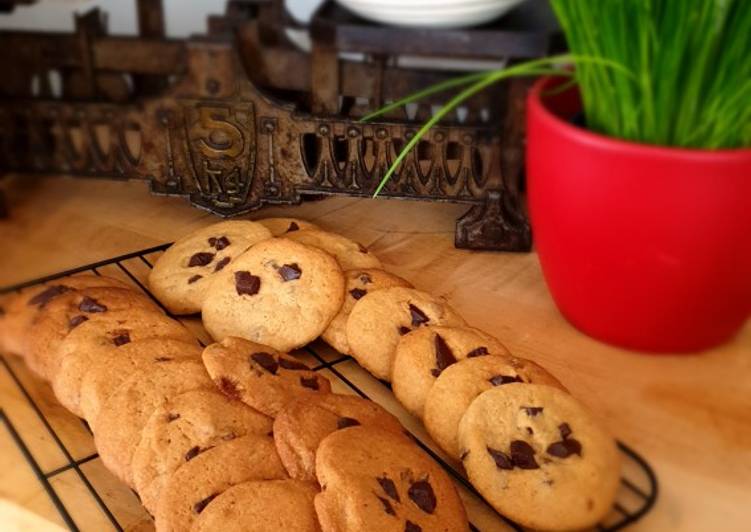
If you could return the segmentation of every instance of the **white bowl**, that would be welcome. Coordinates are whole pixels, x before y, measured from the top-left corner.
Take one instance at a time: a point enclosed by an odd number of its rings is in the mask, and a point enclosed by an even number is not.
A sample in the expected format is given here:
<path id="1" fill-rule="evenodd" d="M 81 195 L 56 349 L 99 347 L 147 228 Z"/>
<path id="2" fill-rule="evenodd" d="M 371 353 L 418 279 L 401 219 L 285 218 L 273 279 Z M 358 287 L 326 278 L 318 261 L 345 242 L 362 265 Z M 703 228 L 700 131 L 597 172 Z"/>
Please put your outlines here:
<path id="1" fill-rule="evenodd" d="M 363 0 L 336 0 L 344 7 L 366 19 L 390 25 L 403 26 L 444 28 L 473 26 L 488 22 L 499 17 L 525 0 Z"/>

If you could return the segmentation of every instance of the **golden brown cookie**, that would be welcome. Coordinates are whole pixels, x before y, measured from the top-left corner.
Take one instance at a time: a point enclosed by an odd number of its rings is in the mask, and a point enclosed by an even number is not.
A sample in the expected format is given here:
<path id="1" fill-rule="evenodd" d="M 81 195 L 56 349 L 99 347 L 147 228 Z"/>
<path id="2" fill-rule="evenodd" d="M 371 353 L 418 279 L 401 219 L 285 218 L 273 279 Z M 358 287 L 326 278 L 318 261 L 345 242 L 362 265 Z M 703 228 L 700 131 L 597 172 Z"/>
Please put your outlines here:
<path id="1" fill-rule="evenodd" d="M 305 230 L 319 230 L 318 226 L 310 222 L 296 218 L 275 217 L 277 218 L 266 218 L 257 220 L 255 221 L 268 229 L 274 237 L 279 237 L 296 231 Z"/>
<path id="2" fill-rule="evenodd" d="M 366 369 L 379 379 L 390 381 L 393 360 L 398 342 L 402 336 L 417 328 L 430 325 L 463 326 L 466 322 L 442 299 L 416 289 L 393 287 L 376 291 L 365 295 L 354 305 L 347 322 L 347 339 L 353 357 Z"/>
<path id="3" fill-rule="evenodd" d="M 217 387 L 229 397 L 240 400 L 268 416 L 275 417 L 285 405 L 297 399 L 305 399 L 331 392 L 330 383 L 325 377 L 312 371 L 304 364 L 290 355 L 273 350 L 269 347 L 238 338 L 229 337 L 221 342 L 207 346 L 203 354 L 203 361 L 208 372 Z"/>
<path id="4" fill-rule="evenodd" d="M 514 383 L 489 389 L 475 399 L 464 414 L 459 427 L 459 438 L 462 460 L 470 480 L 484 498 L 499 512 L 525 527 L 548 530 L 576 530 L 592 527 L 610 511 L 619 484 L 621 461 L 614 439 L 601 427 L 591 413 L 566 392 L 554 387 L 534 384 Z"/>
<path id="5" fill-rule="evenodd" d="M 254 246 L 228 266 L 215 280 L 204 303 L 202 315 L 204 326 L 217 342 L 229 336 L 240 337 L 270 346 L 281 351 L 287 351 L 303 346 L 321 335 L 341 307 L 344 297 L 344 277 L 335 259 L 323 251 L 286 239 L 271 239 Z"/>
<path id="6" fill-rule="evenodd" d="M 303 244 L 321 249 L 336 258 L 343 270 L 372 268 L 377 269 L 382 269 L 381 261 L 363 245 L 337 234 L 319 230 L 302 230 L 286 234 L 285 237 Z"/>
<path id="7" fill-rule="evenodd" d="M 372 427 L 356 426 L 333 432 L 322 441 L 316 456 L 316 473 L 322 490 L 315 500 L 316 511 L 324 531 L 378 532 L 432 531 L 455 532 L 470 530 L 465 510 L 453 483 L 443 469 L 426 454 L 408 437 Z"/>
<path id="8" fill-rule="evenodd" d="M 400 434 L 405 430 L 397 419 L 375 402 L 356 396 L 332 394 L 321 394 L 316 396 L 297 400 L 289 404 L 279 413 L 274 421 L 274 438 L 279 455 L 290 476 L 300 480 L 315 480 L 315 453 L 320 443 L 328 434 L 347 427 L 360 425 L 373 427 Z"/>
<path id="9" fill-rule="evenodd" d="M 192 530 L 196 532 L 267 532 L 276 531 L 319 532 L 320 529 L 313 506 L 313 500 L 318 490 L 315 483 L 295 480 L 266 480 L 245 482 L 231 487 L 210 501 L 195 521 Z"/>
<path id="10" fill-rule="evenodd" d="M 344 304 L 322 335 L 323 339 L 341 354 L 349 354 L 350 350 L 346 335 L 346 324 L 350 313 L 356 302 L 366 294 L 380 289 L 398 286 L 411 288 L 412 286 L 409 282 L 397 276 L 380 269 L 357 269 L 344 272 L 346 283 Z"/>
<path id="11" fill-rule="evenodd" d="M 264 226 L 251 221 L 231 220 L 217 223 L 197 230 L 176 241 L 157 261 L 149 276 L 149 286 L 156 297 L 174 314 L 189 314 L 199 312 L 215 275 L 251 246 L 272 236 Z"/>
<path id="12" fill-rule="evenodd" d="M 173 397 L 154 411 L 143 429 L 141 438 L 134 452 L 131 466 L 134 484 L 144 506 L 150 513 L 154 513 L 162 490 L 173 473 L 184 463 L 188 462 L 207 450 L 228 441 L 249 434 L 270 435 L 273 420 L 241 402 L 230 399 L 215 390 L 194 390 Z"/>
<path id="13" fill-rule="evenodd" d="M 428 326 L 419 328 L 401 337 L 396 348 L 392 370 L 392 388 L 395 396 L 408 411 L 419 418 L 422 418 L 425 400 L 429 391 L 436 379 L 444 369 L 458 360 L 489 354 L 508 354 L 508 350 L 500 341 L 478 329 L 467 327 Z"/>

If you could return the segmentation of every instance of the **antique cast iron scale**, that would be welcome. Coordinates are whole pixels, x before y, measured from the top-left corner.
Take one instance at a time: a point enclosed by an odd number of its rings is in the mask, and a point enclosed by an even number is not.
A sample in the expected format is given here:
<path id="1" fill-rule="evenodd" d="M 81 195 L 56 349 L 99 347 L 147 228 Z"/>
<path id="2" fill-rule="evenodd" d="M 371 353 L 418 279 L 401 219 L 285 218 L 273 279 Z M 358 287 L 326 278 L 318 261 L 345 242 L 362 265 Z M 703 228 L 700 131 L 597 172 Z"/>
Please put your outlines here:
<path id="1" fill-rule="evenodd" d="M 308 28 L 313 49 L 305 53 L 287 37 L 289 29 L 300 29 L 278 0 L 229 1 L 225 15 L 210 17 L 208 35 L 178 41 L 164 38 L 163 8 L 158 0 L 138 0 L 139 37 L 107 36 L 104 18 L 98 9 L 76 17 L 76 33 L 0 32 L 0 54 L 5 78 L 0 85 L 0 171 L 148 180 L 154 193 L 188 197 L 194 205 L 227 217 L 269 205 L 299 203 L 304 197 L 336 194 L 369 197 L 401 147 L 446 95 L 427 100 L 411 111 L 401 110 L 373 122 L 359 123 L 365 113 L 427 85 L 455 75 L 446 71 L 399 67 L 396 57 L 409 55 L 485 59 L 519 59 L 547 54 L 553 34 L 534 25 L 546 18 L 533 9 L 521 9 L 502 19 L 503 25 L 463 31 L 388 28 L 360 21 L 329 2 L 317 12 Z M 520 204 L 525 81 L 515 81 L 478 95 L 462 110 L 435 130 L 408 156 L 382 193 L 383 197 L 465 203 L 470 209 L 457 221 L 456 246 L 469 248 L 522 251 L 531 247 L 530 230 Z M 341 53 L 360 54 L 343 60 Z"/>

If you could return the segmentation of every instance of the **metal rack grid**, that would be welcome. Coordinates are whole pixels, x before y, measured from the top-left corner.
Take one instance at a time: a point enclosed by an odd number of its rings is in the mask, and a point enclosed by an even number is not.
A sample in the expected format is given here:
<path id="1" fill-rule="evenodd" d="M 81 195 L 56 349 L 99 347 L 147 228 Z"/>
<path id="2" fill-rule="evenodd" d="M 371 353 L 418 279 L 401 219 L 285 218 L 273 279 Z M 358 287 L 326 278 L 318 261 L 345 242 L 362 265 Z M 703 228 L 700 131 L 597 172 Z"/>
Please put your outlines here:
<path id="1" fill-rule="evenodd" d="M 100 518 L 97 531 L 104 522 L 114 531 L 148 529 L 148 516 L 138 503 L 136 495 L 118 482 L 105 471 L 94 448 L 90 430 L 86 423 L 56 405 L 48 386 L 43 385 L 30 374 L 20 360 L 2 355 L 0 361 L 28 412 L 32 412 L 40 433 L 37 437 L 47 440 L 60 454 L 59 464 L 53 467 L 40 463 L 36 451 L 30 448 L 30 438 L 16 427 L 10 408 L 0 407 L 0 418 L 9 438 L 23 457 L 42 488 L 57 515 L 53 516 L 59 523 L 74 531 L 93 529 L 90 522 L 72 511 L 71 497 L 66 495 L 66 486 L 75 485 L 75 489 L 88 495 Z M 501 529 L 521 531 L 522 527 L 493 511 L 463 475 L 459 464 L 446 457 L 430 439 L 420 424 L 400 407 L 393 397 L 388 383 L 377 380 L 360 368 L 350 356 L 338 354 L 323 344 L 315 343 L 298 352 L 318 371 L 324 373 L 341 392 L 356 394 L 376 401 L 400 418 L 419 446 L 443 467 L 455 481 L 468 509 L 472 530 Z M 610 514 L 595 528 L 600 531 L 619 531 L 642 518 L 654 506 L 658 492 L 657 476 L 644 458 L 623 443 L 617 442 L 624 459 L 624 473 L 617 499 Z M 82 273 L 114 276 L 130 282 L 154 300 L 163 310 L 167 311 L 146 287 L 145 278 L 156 257 L 171 244 L 164 244 L 40 278 L 0 290 L 2 294 Z M 58 417 L 66 415 L 65 426 L 78 422 L 91 452 L 83 452 L 80 444 L 72 445 L 59 435 L 59 424 L 51 421 L 51 413 Z M 171 316 L 195 332 L 203 344 L 210 341 L 196 317 L 188 318 Z M 55 481 L 66 475 L 73 478 L 63 482 Z M 133 511 L 132 505 L 137 505 L 139 510 Z"/>

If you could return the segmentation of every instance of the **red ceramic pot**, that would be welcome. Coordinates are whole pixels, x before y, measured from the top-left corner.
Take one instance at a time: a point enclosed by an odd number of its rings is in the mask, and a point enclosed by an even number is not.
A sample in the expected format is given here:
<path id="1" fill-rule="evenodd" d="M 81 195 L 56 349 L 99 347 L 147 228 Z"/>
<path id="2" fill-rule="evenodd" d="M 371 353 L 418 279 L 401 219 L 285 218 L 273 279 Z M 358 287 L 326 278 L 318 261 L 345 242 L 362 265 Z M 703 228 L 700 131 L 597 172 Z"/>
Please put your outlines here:
<path id="1" fill-rule="evenodd" d="M 596 134 L 571 124 L 570 119 L 582 108 L 576 90 L 546 95 L 560 80 L 548 78 L 537 81 L 527 99 L 527 169 L 529 202 L 533 235 L 546 281 L 559 309 L 575 326 L 591 336 L 620 346 L 656 352 L 692 352 L 713 346 L 731 338 L 751 315 L 751 149 L 709 151 L 661 147 L 627 142 Z"/>

